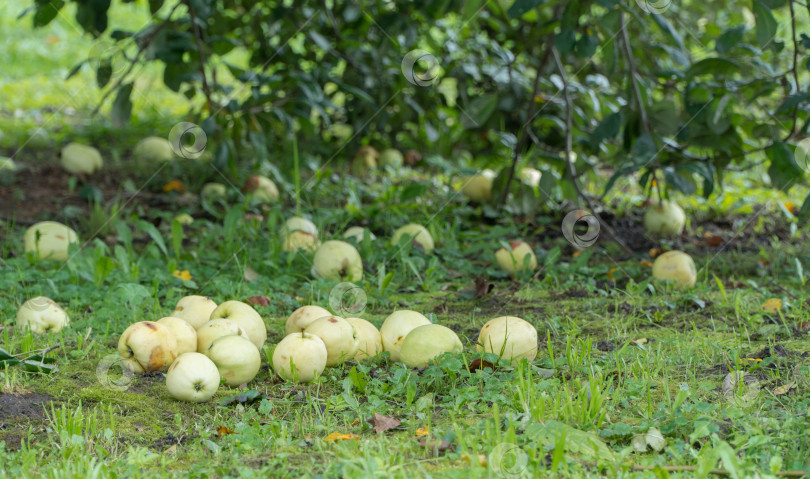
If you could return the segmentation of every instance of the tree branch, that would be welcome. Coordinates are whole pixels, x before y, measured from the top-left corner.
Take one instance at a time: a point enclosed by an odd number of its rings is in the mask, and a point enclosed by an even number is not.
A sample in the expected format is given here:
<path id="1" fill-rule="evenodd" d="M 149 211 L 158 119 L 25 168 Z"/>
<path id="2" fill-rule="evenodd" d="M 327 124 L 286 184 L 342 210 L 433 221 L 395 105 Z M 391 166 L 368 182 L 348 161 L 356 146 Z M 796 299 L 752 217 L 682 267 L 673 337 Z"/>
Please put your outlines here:
<path id="1" fill-rule="evenodd" d="M 627 59 L 629 69 L 631 86 L 640 113 L 642 127 L 645 132 L 650 132 L 650 127 L 646 109 L 642 98 L 640 89 L 636 78 L 637 72 L 635 62 L 629 42 L 629 38 L 624 17 L 624 12 L 619 10 L 619 29 L 622 34 L 622 41 Z"/>
<path id="2" fill-rule="evenodd" d="M 792 74 L 794 81 L 796 94 L 798 94 L 800 87 L 797 68 L 798 60 L 798 42 L 796 34 L 796 21 L 793 0 L 788 0 L 791 20 L 791 25 L 793 48 L 793 53 Z M 799 106 L 795 105 L 793 111 L 793 115 L 790 129 L 787 135 L 782 141 L 787 141 L 792 137 L 796 128 Z"/>
<path id="3" fill-rule="evenodd" d="M 631 255 L 635 253 L 617 236 L 613 230 L 601 217 L 595 209 L 591 200 L 582 190 L 579 184 L 575 168 L 571 157 L 572 149 L 573 107 L 568 87 L 568 79 L 556 47 L 552 44 L 550 49 L 563 84 L 563 92 L 565 103 L 565 109 L 566 113 L 565 148 L 566 162 L 571 179 L 573 185 L 579 198 L 585 201 L 591 213 L 598 221 L 601 226 L 616 243 L 626 252 Z"/>
<path id="4" fill-rule="evenodd" d="M 207 105 L 209 113 L 217 114 L 216 113 L 213 108 L 213 103 L 211 89 L 207 81 L 205 69 L 205 64 L 206 64 L 201 35 L 201 33 L 196 21 L 196 17 L 194 9 L 189 0 L 184 0 L 189 11 L 193 31 L 196 45 L 198 50 L 199 60 L 199 69 L 202 76 L 202 83 L 203 91 L 206 97 Z"/>

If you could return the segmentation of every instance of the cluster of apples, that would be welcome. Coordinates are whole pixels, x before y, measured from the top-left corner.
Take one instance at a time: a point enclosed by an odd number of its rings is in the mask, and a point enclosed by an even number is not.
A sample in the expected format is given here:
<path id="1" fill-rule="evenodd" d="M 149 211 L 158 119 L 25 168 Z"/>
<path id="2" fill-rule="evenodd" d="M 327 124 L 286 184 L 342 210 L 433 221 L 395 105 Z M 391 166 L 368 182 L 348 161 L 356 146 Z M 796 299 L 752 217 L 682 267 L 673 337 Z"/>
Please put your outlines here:
<path id="1" fill-rule="evenodd" d="M 389 352 L 389 360 L 402 362 L 411 368 L 422 368 L 439 355 L 450 352 L 460 352 L 464 349 L 462 343 L 454 331 L 442 325 L 431 323 L 429 319 L 416 311 L 398 310 L 390 314 L 383 322 L 379 330 L 367 320 L 355 317 L 344 318 L 333 315 L 326 309 L 315 305 L 308 305 L 295 310 L 288 318 L 285 325 L 287 336 L 276 346 L 272 358 L 274 372 L 281 378 L 298 382 L 309 382 L 321 375 L 326 367 L 338 365 L 348 360 L 358 361 L 375 356 L 384 351 Z M 477 350 L 495 353 L 504 359 L 515 360 L 526 358 L 530 361 L 537 355 L 537 331 L 528 321 L 512 316 L 494 318 L 483 326 L 478 336 Z"/>
<path id="2" fill-rule="evenodd" d="M 661 200 L 649 206 L 645 212 L 643 220 L 645 230 L 649 235 L 661 237 L 672 237 L 679 236 L 685 227 L 686 217 L 684 210 L 675 202 L 667 200 Z M 683 251 L 673 250 L 659 255 L 655 258 L 652 271 L 653 277 L 659 280 L 672 281 L 680 287 L 692 287 L 697 281 L 697 271 L 692 257 Z"/>

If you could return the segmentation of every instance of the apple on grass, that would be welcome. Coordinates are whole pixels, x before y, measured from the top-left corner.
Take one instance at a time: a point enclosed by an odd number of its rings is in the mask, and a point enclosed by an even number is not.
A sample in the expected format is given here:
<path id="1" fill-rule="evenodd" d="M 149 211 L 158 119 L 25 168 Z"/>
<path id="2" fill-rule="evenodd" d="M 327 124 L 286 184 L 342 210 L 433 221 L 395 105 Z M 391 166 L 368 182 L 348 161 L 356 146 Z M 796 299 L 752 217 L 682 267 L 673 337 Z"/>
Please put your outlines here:
<path id="1" fill-rule="evenodd" d="M 516 277 L 519 272 L 524 270 L 533 271 L 537 268 L 537 259 L 531 247 L 523 241 L 518 240 L 509 242 L 510 249 L 504 248 L 503 247 L 496 251 L 495 256 L 497 262 L 499 266 L 513 277 Z"/>
<path id="2" fill-rule="evenodd" d="M 217 367 L 211 359 L 204 355 L 196 352 L 187 352 L 178 356 L 169 368 L 166 377 L 166 385 L 170 395 L 179 400 L 190 402 L 203 402 L 211 399 L 218 389 L 220 382 L 220 375 Z"/>
<path id="3" fill-rule="evenodd" d="M 653 263 L 652 274 L 655 279 L 661 281 L 674 281 L 679 287 L 683 288 L 692 287 L 696 283 L 697 275 L 697 271 L 693 260 L 690 255 L 681 251 L 673 250 L 664 253 L 658 256 Z"/>
<path id="4" fill-rule="evenodd" d="M 358 226 L 354 226 L 349 228 L 343 233 L 342 237 L 345 239 L 354 239 L 356 243 L 360 244 L 363 240 L 367 231 L 369 236 L 372 241 L 376 238 L 374 234 L 370 231 L 363 227 Z"/>
<path id="5" fill-rule="evenodd" d="M 520 179 L 527 185 L 535 188 L 539 187 L 540 182 L 542 177 L 542 173 L 538 170 L 534 168 L 529 167 L 525 167 L 520 169 L 519 175 Z"/>
<path id="6" fill-rule="evenodd" d="M 225 185 L 220 183 L 214 182 L 211 182 L 204 184 L 200 192 L 201 198 L 210 202 L 220 200 L 225 200 L 227 196 L 227 189 Z"/>
<path id="7" fill-rule="evenodd" d="M 408 237 L 412 238 L 412 244 L 417 247 L 421 248 L 425 253 L 429 253 L 434 247 L 434 241 L 428 230 L 422 225 L 411 223 L 397 229 L 391 239 L 391 244 L 395 246 L 399 245 L 401 237 Z"/>
<path id="8" fill-rule="evenodd" d="M 533 325 L 521 318 L 512 316 L 504 316 L 492 319 L 483 326 L 479 333 L 476 350 L 496 354 L 502 358 L 512 360 L 518 360 L 524 357 L 531 362 L 537 355 L 537 332 Z"/>
<path id="9" fill-rule="evenodd" d="M 248 337 L 257 349 L 261 350 L 267 337 L 267 330 L 261 315 L 251 306 L 245 303 L 239 301 L 231 300 L 220 304 L 211 314 L 210 319 L 228 319 L 235 322 L 246 332 Z"/>
<path id="10" fill-rule="evenodd" d="M 174 150 L 171 143 L 166 138 L 151 136 L 143 139 L 138 142 L 133 150 L 133 155 L 138 163 L 142 164 L 150 162 L 155 162 L 168 161 L 172 160 L 175 156 Z"/>
<path id="11" fill-rule="evenodd" d="M 101 169 L 103 165 L 103 160 L 101 155 L 97 149 L 91 146 L 81 144 L 73 142 L 63 147 L 61 151 L 61 165 L 67 172 L 74 175 L 85 174 L 91 174 Z"/>
<path id="12" fill-rule="evenodd" d="M 242 191 L 249 194 L 254 201 L 261 203 L 272 203 L 277 201 L 279 197 L 279 192 L 275 183 L 267 177 L 260 175 L 251 175 L 246 181 L 242 189 Z"/>
<path id="13" fill-rule="evenodd" d="M 319 234 L 317 227 L 312 221 L 298 216 L 294 216 L 286 220 L 279 230 L 279 236 L 283 239 L 285 238 L 290 234 L 297 231 L 303 232 L 309 234 L 317 239 Z"/>
<path id="14" fill-rule="evenodd" d="M 400 349 L 405 338 L 409 332 L 419 326 L 431 324 L 429 319 L 417 312 L 409 310 L 399 310 L 394 312 L 385 319 L 380 329 L 384 351 L 389 351 L 391 361 L 400 361 Z"/>
<path id="15" fill-rule="evenodd" d="M 461 193 L 473 202 L 482 203 L 488 202 L 491 198 L 493 183 L 496 176 L 495 172 L 486 168 L 480 173 L 464 179 L 461 188 Z"/>
<path id="16" fill-rule="evenodd" d="M 69 317 L 65 311 L 58 304 L 48 297 L 38 296 L 23 303 L 17 313 L 16 318 L 16 327 L 22 330 L 30 329 L 34 333 L 39 334 L 47 332 L 58 332 L 69 324 Z"/>
<path id="17" fill-rule="evenodd" d="M 401 345 L 400 354 L 401 361 L 409 367 L 416 368 L 425 368 L 429 361 L 446 352 L 459 352 L 463 351 L 463 345 L 455 332 L 444 326 L 435 323 L 416 327 L 408 333 Z"/>
<path id="18" fill-rule="evenodd" d="M 398 150 L 393 148 L 389 148 L 382 151 L 379 158 L 379 165 L 385 167 L 398 168 L 402 167 L 404 161 L 404 157 L 402 153 Z"/>
<path id="19" fill-rule="evenodd" d="M 365 319 L 353 317 L 349 317 L 344 319 L 354 327 L 357 332 L 358 338 L 358 347 L 353 358 L 359 360 L 375 356 L 383 351 L 382 338 L 379 330 L 371 323 Z"/>
<path id="20" fill-rule="evenodd" d="M 285 331 L 287 335 L 303 331 L 306 327 L 317 319 L 331 315 L 331 312 L 319 306 L 313 305 L 306 305 L 295 310 L 288 318 L 285 325 Z"/>
<path id="21" fill-rule="evenodd" d="M 282 245 L 282 250 L 288 252 L 296 252 L 300 251 L 311 252 L 317 249 L 320 243 L 316 236 L 303 231 L 294 231 L 284 237 Z"/>
<path id="22" fill-rule="evenodd" d="M 183 319 L 175 317 L 165 317 L 158 320 L 157 323 L 166 326 L 173 334 L 177 343 L 177 354 L 178 356 L 188 352 L 193 352 L 197 351 L 197 333 L 193 326 Z"/>
<path id="23" fill-rule="evenodd" d="M 217 304 L 209 297 L 197 295 L 190 295 L 182 298 L 177 302 L 176 307 L 171 316 L 180 318 L 185 320 L 193 327 L 197 329 L 209 321 L 212 313 L 217 307 Z"/>
<path id="24" fill-rule="evenodd" d="M 319 337 L 302 331 L 287 335 L 275 348 L 272 358 L 274 371 L 282 379 L 305 383 L 310 382 L 320 375 L 326 367 L 328 353 L 324 341 Z"/>
<path id="25" fill-rule="evenodd" d="M 365 176 L 378 167 L 377 159 L 379 156 L 379 152 L 373 147 L 366 145 L 359 148 L 352 162 L 352 174 L 356 176 Z"/>
<path id="26" fill-rule="evenodd" d="M 331 240 L 323 243 L 316 251 L 313 260 L 313 265 L 311 269 L 312 276 L 340 281 L 354 282 L 362 280 L 363 276 L 363 266 L 361 256 L 355 247 L 350 244 L 343 241 Z"/>
<path id="27" fill-rule="evenodd" d="M 118 350 L 124 365 L 134 372 L 138 373 L 165 370 L 175 359 L 177 355 L 177 341 L 167 326 L 151 321 L 142 321 L 131 324 L 123 333 L 119 339 Z"/>
<path id="28" fill-rule="evenodd" d="M 69 256 L 69 245 L 72 243 L 78 243 L 78 236 L 74 230 L 63 224 L 51 221 L 44 221 L 35 224 L 28 228 L 24 235 L 24 251 L 33 253 L 37 259 L 49 259 L 64 262 L 68 260 Z"/>
<path id="29" fill-rule="evenodd" d="M 326 366 L 334 366 L 354 357 L 359 344 L 358 334 L 354 327 L 347 321 L 343 318 L 332 315 L 320 318 L 309 324 L 303 332 L 317 336 L 324 342 L 327 352 Z"/>
<path id="30" fill-rule="evenodd" d="M 197 329 L 197 347 L 196 351 L 205 354 L 212 343 L 217 339 L 224 336 L 237 335 L 249 340 L 247 333 L 234 321 L 229 319 L 219 318 L 210 321 Z"/>
<path id="31" fill-rule="evenodd" d="M 654 204 L 650 204 L 645 212 L 643 221 L 645 230 L 648 234 L 665 237 L 671 237 L 680 235 L 684 228 L 686 220 L 685 214 L 683 210 L 677 203 L 666 200 Z"/>
<path id="32" fill-rule="evenodd" d="M 237 386 L 250 381 L 256 376 L 260 368 L 261 360 L 259 351 L 251 341 L 241 336 L 230 335 L 218 338 L 213 342 L 205 353 L 215 364 L 226 385 L 231 386 Z"/>

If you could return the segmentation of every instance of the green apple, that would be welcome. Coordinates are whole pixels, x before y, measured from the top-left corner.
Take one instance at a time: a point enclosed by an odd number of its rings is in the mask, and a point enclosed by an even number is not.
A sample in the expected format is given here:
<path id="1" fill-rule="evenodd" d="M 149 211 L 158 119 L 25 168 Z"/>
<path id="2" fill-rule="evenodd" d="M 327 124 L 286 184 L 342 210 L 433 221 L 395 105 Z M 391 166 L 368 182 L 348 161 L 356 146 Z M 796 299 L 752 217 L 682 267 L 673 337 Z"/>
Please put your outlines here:
<path id="1" fill-rule="evenodd" d="M 342 363 L 346 360 L 353 358 L 359 345 L 358 333 L 352 325 L 343 318 L 331 315 L 316 320 L 307 326 L 303 332 L 317 336 L 324 342 L 327 352 L 327 357 L 326 366 L 334 366 Z"/>
<path id="2" fill-rule="evenodd" d="M 213 342 L 221 337 L 233 335 L 241 336 L 249 340 L 247 333 L 234 321 L 229 319 L 219 318 L 209 321 L 197 329 L 197 352 L 205 354 L 208 349 Z"/>
<path id="3" fill-rule="evenodd" d="M 401 361 L 411 368 L 424 368 L 434 358 L 446 352 L 459 352 L 463 351 L 463 345 L 455 332 L 444 326 L 435 323 L 416 327 L 408 333 L 401 345 L 400 356 Z"/>
<path id="4" fill-rule="evenodd" d="M 69 316 L 58 304 L 48 297 L 38 296 L 23 303 L 17 313 L 16 318 L 16 326 L 21 330 L 29 329 L 34 333 L 39 334 L 47 332 L 58 332 L 69 324 Z"/>
<path id="5" fill-rule="evenodd" d="M 276 347 L 272 357 L 274 370 L 278 376 L 284 379 L 303 383 L 310 382 L 320 375 L 326 366 L 328 352 L 322 339 L 315 335 L 306 333 L 302 331 L 287 335 Z"/>
<path id="6" fill-rule="evenodd" d="M 496 251 L 495 256 L 498 265 L 505 271 L 514 277 L 521 271 L 525 269 L 532 271 L 536 269 L 538 264 L 534 253 L 531 247 L 526 243 L 522 241 L 511 241 L 509 245 L 511 249 L 509 250 L 503 247 Z M 525 261 L 528 256 L 528 263 Z"/>
<path id="7" fill-rule="evenodd" d="M 678 286 L 684 288 L 694 286 L 697 278 L 697 271 L 693 260 L 690 255 L 681 251 L 674 250 L 669 251 L 657 256 L 653 264 L 652 273 L 654 278 L 658 280 L 665 280 L 677 282 Z"/>
<path id="8" fill-rule="evenodd" d="M 287 335 L 303 331 L 306 327 L 317 319 L 324 317 L 330 316 L 331 312 L 319 306 L 313 305 L 306 305 L 295 310 L 288 318 L 285 325 L 285 331 Z"/>
<path id="9" fill-rule="evenodd" d="M 74 230 L 61 223 L 50 221 L 44 221 L 35 224 L 27 229 L 24 235 L 24 249 L 26 253 L 32 252 L 37 259 L 48 259 L 65 262 L 69 257 L 69 245 L 72 243 L 78 243 L 78 236 Z"/>
<path id="10" fill-rule="evenodd" d="M 413 245 L 422 249 L 425 253 L 429 253 L 434 247 L 434 241 L 428 230 L 422 225 L 411 223 L 397 229 L 391 239 L 391 244 L 395 246 L 399 244 L 401 237 L 406 236 L 411 237 Z"/>
<path id="11" fill-rule="evenodd" d="M 182 298 L 177 302 L 175 309 L 171 316 L 183 319 L 196 329 L 199 328 L 210 320 L 211 313 L 217 308 L 217 304 L 209 297 L 197 295 L 190 295 Z"/>
<path id="12" fill-rule="evenodd" d="M 534 168 L 529 167 L 525 167 L 520 169 L 519 176 L 521 181 L 529 186 L 536 188 L 539 187 L 540 182 L 542 177 L 542 173 L 538 170 Z"/>
<path id="13" fill-rule="evenodd" d="M 220 382 L 220 375 L 217 367 L 211 359 L 204 355 L 196 352 L 187 352 L 178 356 L 169 368 L 166 374 L 166 385 L 169 393 L 178 400 L 190 402 L 205 402 L 212 398 L 218 389 Z"/>
<path id="14" fill-rule="evenodd" d="M 232 335 L 221 337 L 215 340 L 205 353 L 215 364 L 226 385 L 231 386 L 237 386 L 250 381 L 256 376 L 260 369 L 261 359 L 259 351 L 251 341 L 241 336 Z"/>
<path id="15" fill-rule="evenodd" d="M 220 183 L 214 182 L 211 182 L 204 184 L 200 192 L 201 198 L 209 202 L 221 200 L 225 200 L 227 195 L 227 190 L 226 186 Z"/>
<path id="16" fill-rule="evenodd" d="M 345 318 L 345 320 L 354 327 L 357 332 L 358 340 L 358 346 L 353 358 L 359 360 L 375 356 L 383 351 L 382 338 L 379 330 L 371 323 L 365 319 L 353 317 Z"/>
<path id="17" fill-rule="evenodd" d="M 251 175 L 246 181 L 242 189 L 244 192 L 249 194 L 253 200 L 259 203 L 273 203 L 278 201 L 279 195 L 278 189 L 275 183 L 267 177 L 260 175 Z"/>
<path id="18" fill-rule="evenodd" d="M 496 173 L 490 169 L 485 169 L 480 173 L 464 179 L 461 188 L 461 193 L 472 201 L 479 203 L 483 203 L 488 202 L 491 198 L 493 183 Z"/>
<path id="19" fill-rule="evenodd" d="M 368 233 L 369 237 L 372 241 L 376 239 L 375 235 L 370 231 L 366 228 L 358 226 L 354 226 L 349 228 L 343 233 L 342 237 L 345 239 L 353 239 L 356 243 L 360 244 L 363 240 L 366 233 Z"/>
<path id="20" fill-rule="evenodd" d="M 512 316 L 503 316 L 492 319 L 484 325 L 479 333 L 476 349 L 480 351 L 497 354 L 502 358 L 512 360 L 519 360 L 524 357 L 531 362 L 537 355 L 537 332 L 533 325 L 521 318 Z"/>
<path id="21" fill-rule="evenodd" d="M 399 168 L 403 166 L 404 161 L 404 157 L 402 153 L 397 149 L 389 148 L 390 149 L 383 150 L 379 158 L 379 164 L 384 167 Z"/>
<path id="22" fill-rule="evenodd" d="M 342 281 L 355 282 L 363 279 L 363 267 L 362 260 L 359 253 L 356 248 L 347 242 L 335 240 L 330 240 L 323 243 L 316 251 L 313 260 L 313 265 L 311 269 L 312 276 Z"/>
<path id="23" fill-rule="evenodd" d="M 237 323 L 246 333 L 248 337 L 257 349 L 261 350 L 267 337 L 267 330 L 261 315 L 250 305 L 239 301 L 231 300 L 221 304 L 211 313 L 210 320 L 223 318 L 231 320 Z"/>
<path id="24" fill-rule="evenodd" d="M 175 337 L 166 326 L 152 321 L 142 321 L 131 324 L 122 334 L 118 342 L 118 351 L 124 365 L 132 371 L 138 373 L 165 370 L 175 359 L 177 355 L 177 343 Z"/>
<path id="25" fill-rule="evenodd" d="M 97 149 L 91 146 L 84 145 L 77 143 L 69 143 L 61 149 L 61 165 L 69 174 L 91 174 L 101 169 L 103 165 L 103 160 L 101 155 Z"/>
<path id="26" fill-rule="evenodd" d="M 358 151 L 352 162 L 352 173 L 356 176 L 365 176 L 372 170 L 377 169 L 377 159 L 379 155 L 378 151 L 374 148 L 370 146 L 362 146 Z"/>
<path id="27" fill-rule="evenodd" d="M 193 223 L 194 222 L 194 218 L 190 215 L 186 213 L 181 213 L 174 217 L 173 221 L 175 221 L 181 224 L 182 225 L 189 225 Z"/>
<path id="28" fill-rule="evenodd" d="M 296 252 L 301 251 L 310 252 L 314 251 L 319 247 L 320 243 L 316 236 L 303 231 L 294 231 L 285 236 L 282 245 L 282 250 L 288 252 Z"/>
<path id="29" fill-rule="evenodd" d="M 319 234 L 317 227 L 313 222 L 305 218 L 294 216 L 287 219 L 280 229 L 279 232 L 279 236 L 283 239 L 290 235 L 291 233 L 299 231 L 310 234 L 312 236 L 317 239 Z"/>
<path id="30" fill-rule="evenodd" d="M 138 163 L 142 164 L 150 162 L 154 162 L 171 161 L 175 156 L 173 148 L 171 144 L 166 138 L 151 136 L 140 140 L 136 145 L 133 151 L 133 155 Z"/>
<path id="31" fill-rule="evenodd" d="M 391 361 L 400 361 L 400 349 L 405 338 L 409 332 L 417 327 L 431 324 L 429 319 L 417 312 L 409 310 L 398 310 L 389 315 L 384 321 L 380 329 L 384 351 L 389 351 Z"/>
<path id="32" fill-rule="evenodd" d="M 5 171 L 8 172 L 15 172 L 17 167 L 15 163 L 11 158 L 0 156 L 0 174 Z"/>
<path id="33" fill-rule="evenodd" d="M 188 352 L 193 352 L 197 351 L 197 333 L 193 326 L 183 319 L 175 317 L 165 317 L 158 320 L 157 323 L 166 326 L 174 336 L 177 343 L 177 347 L 176 351 L 178 356 Z"/>
<path id="34" fill-rule="evenodd" d="M 653 235 L 667 237 L 671 237 L 680 235 L 684 228 L 686 220 L 685 214 L 682 208 L 673 201 L 664 200 L 659 203 L 651 204 L 646 211 L 643 220 L 645 230 L 648 234 Z"/>

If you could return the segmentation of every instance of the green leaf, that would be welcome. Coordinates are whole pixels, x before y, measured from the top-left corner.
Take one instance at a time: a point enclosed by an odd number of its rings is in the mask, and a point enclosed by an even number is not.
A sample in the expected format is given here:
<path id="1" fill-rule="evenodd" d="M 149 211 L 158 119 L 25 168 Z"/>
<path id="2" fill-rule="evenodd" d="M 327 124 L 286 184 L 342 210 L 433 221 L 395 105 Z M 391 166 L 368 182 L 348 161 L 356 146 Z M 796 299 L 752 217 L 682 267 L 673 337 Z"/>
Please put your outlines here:
<path id="1" fill-rule="evenodd" d="M 184 236 L 183 226 L 180 222 L 175 220 L 172 223 L 171 229 L 172 243 L 173 250 L 176 257 L 179 258 L 182 251 L 182 244 Z"/>
<path id="2" fill-rule="evenodd" d="M 771 43 L 775 36 L 777 31 L 778 25 L 773 15 L 766 5 L 761 0 L 753 0 L 753 11 L 756 22 L 756 35 L 757 43 L 760 48 L 764 48 Z"/>
<path id="3" fill-rule="evenodd" d="M 128 83 L 128 84 L 121 86 L 117 93 L 116 98 L 113 104 L 111 114 L 113 125 L 120 128 L 128 124 L 129 123 L 132 111 L 131 94 L 133 87 L 133 83 Z"/>
<path id="4" fill-rule="evenodd" d="M 740 65 L 736 62 L 728 59 L 715 57 L 705 59 L 693 64 L 686 72 L 686 76 L 690 78 L 702 75 L 710 74 L 717 76 L 726 76 L 738 72 L 740 69 Z"/>
<path id="5" fill-rule="evenodd" d="M 462 126 L 467 129 L 473 129 L 482 127 L 487 122 L 494 112 L 497 106 L 498 97 L 497 94 L 484 94 L 475 99 L 465 108 L 460 113 Z"/>
<path id="6" fill-rule="evenodd" d="M 693 194 L 695 192 L 696 188 L 693 182 L 688 178 L 682 175 L 673 168 L 671 167 L 665 167 L 663 170 L 664 176 L 666 183 L 682 193 L 689 195 Z"/>
<path id="7" fill-rule="evenodd" d="M 657 14 L 652 14 L 653 19 L 661 30 L 673 40 L 680 50 L 684 50 L 684 46 L 683 41 L 681 36 L 668 19 L 664 16 Z"/>
<path id="8" fill-rule="evenodd" d="M 648 108 L 648 114 L 652 128 L 660 135 L 665 136 L 673 136 L 678 133 L 680 122 L 677 106 L 673 100 L 665 99 L 655 103 Z"/>
<path id="9" fill-rule="evenodd" d="M 65 4 L 64 0 L 54 0 L 46 3 L 37 3 L 36 11 L 33 17 L 33 23 L 34 27 L 41 27 L 50 23 L 58 14 Z"/>
<path id="10" fill-rule="evenodd" d="M 801 93 L 787 97 L 777 109 L 775 114 L 779 114 L 786 111 L 791 111 L 800 104 L 810 100 L 810 92 Z"/>
<path id="11" fill-rule="evenodd" d="M 621 111 L 606 116 L 597 126 L 591 134 L 591 141 L 595 150 L 601 142 L 608 139 L 614 139 L 620 132 L 623 120 Z"/>
<path id="12" fill-rule="evenodd" d="M 82 60 L 82 61 L 73 66 L 65 78 L 65 80 L 67 80 L 71 78 L 77 74 L 81 68 L 87 61 L 88 60 Z"/>
<path id="13" fill-rule="evenodd" d="M 1 348 L 0 349 L 0 361 L 3 361 L 11 359 L 15 359 L 12 355 L 5 350 Z"/>
<path id="14" fill-rule="evenodd" d="M 328 51 L 332 51 L 332 46 L 328 39 L 327 39 L 322 35 L 313 30 L 309 32 L 309 35 L 315 43 L 317 45 L 322 49 Z"/>
<path id="15" fill-rule="evenodd" d="M 142 220 L 138 220 L 136 224 L 138 228 L 148 234 L 162 252 L 164 255 L 168 255 L 167 249 L 163 239 L 160 233 L 154 225 L 146 221 Z"/>
<path id="16" fill-rule="evenodd" d="M 111 78 L 112 74 L 112 64 L 110 59 L 104 59 L 99 65 L 96 72 L 96 80 L 98 88 L 103 88 L 107 85 Z"/>
<path id="17" fill-rule="evenodd" d="M 762 0 L 762 3 L 770 9 L 772 10 L 780 8 L 786 4 L 788 0 Z"/>
<path id="18" fill-rule="evenodd" d="M 725 54 L 731 51 L 743 38 L 747 30 L 746 25 L 741 25 L 727 29 L 715 42 L 715 50 L 721 54 Z"/>
<path id="19" fill-rule="evenodd" d="M 152 14 L 153 15 L 163 6 L 164 2 L 164 0 L 148 0 L 151 15 Z"/>
<path id="20" fill-rule="evenodd" d="M 545 448 L 550 449 L 555 445 L 558 438 L 564 437 L 563 444 L 566 451 L 572 455 L 578 457 L 583 456 L 593 460 L 613 462 L 614 458 L 614 453 L 598 435 L 580 430 L 556 420 L 546 420 L 545 422 L 530 424 L 526 429 L 525 434 L 532 440 L 542 444 Z"/>
<path id="21" fill-rule="evenodd" d="M 807 221 L 806 220 L 810 219 L 810 192 L 806 197 L 797 215 L 799 219 Z"/>
<path id="22" fill-rule="evenodd" d="M 802 170 L 795 161 L 793 152 L 784 142 L 778 141 L 766 150 L 766 154 L 771 162 L 768 171 L 773 186 L 781 190 L 787 191 L 798 182 L 802 180 L 804 175 Z"/>
<path id="23" fill-rule="evenodd" d="M 561 55 L 564 55 L 572 51 L 576 41 L 574 29 L 563 29 L 560 33 L 555 36 L 554 41 L 555 46 L 558 50 Z"/>
<path id="24" fill-rule="evenodd" d="M 510 7 L 507 12 L 508 16 L 512 18 L 517 18 L 521 17 L 526 13 L 535 8 L 546 3 L 547 0 L 516 0 Z"/>

